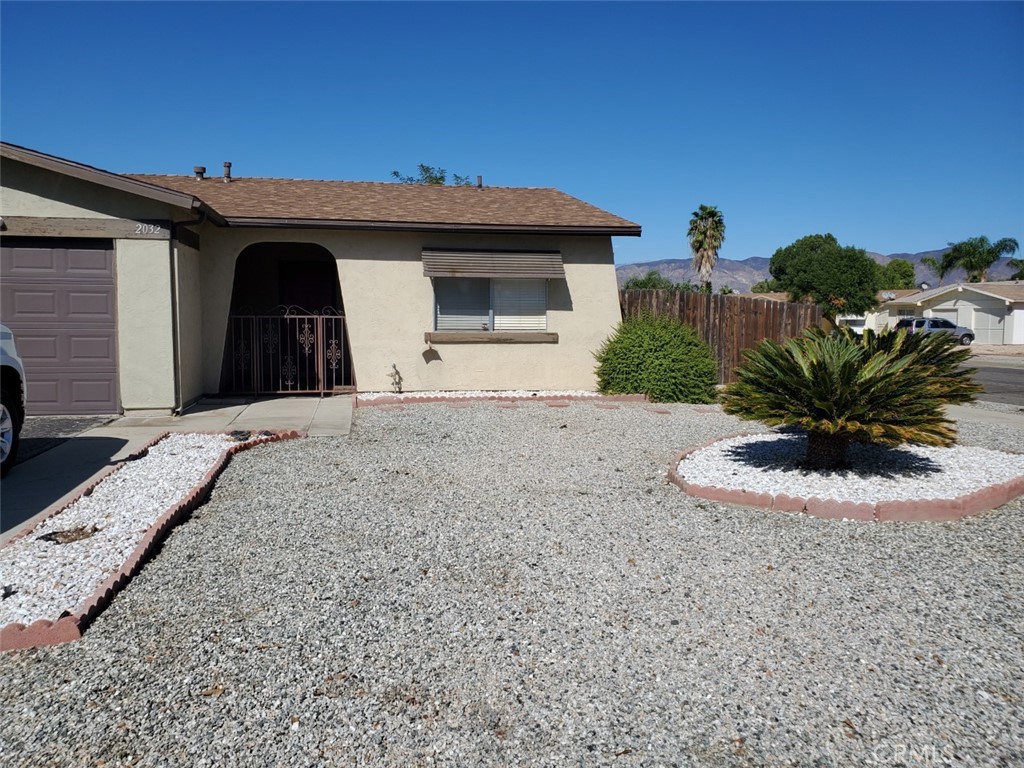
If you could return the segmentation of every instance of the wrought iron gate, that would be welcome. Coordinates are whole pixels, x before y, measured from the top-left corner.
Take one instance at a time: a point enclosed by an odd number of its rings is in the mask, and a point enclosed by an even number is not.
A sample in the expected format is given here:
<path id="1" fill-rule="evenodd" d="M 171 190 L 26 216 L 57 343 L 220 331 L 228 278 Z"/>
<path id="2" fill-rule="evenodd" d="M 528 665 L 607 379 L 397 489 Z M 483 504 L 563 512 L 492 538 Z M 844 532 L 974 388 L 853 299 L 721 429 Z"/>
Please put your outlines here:
<path id="1" fill-rule="evenodd" d="M 227 352 L 230 371 L 224 383 L 226 391 L 241 394 L 322 394 L 353 389 L 352 372 L 345 330 L 345 318 L 333 309 L 324 309 L 321 314 L 308 313 L 297 306 L 276 308 L 274 315 L 241 314 L 229 316 Z"/>

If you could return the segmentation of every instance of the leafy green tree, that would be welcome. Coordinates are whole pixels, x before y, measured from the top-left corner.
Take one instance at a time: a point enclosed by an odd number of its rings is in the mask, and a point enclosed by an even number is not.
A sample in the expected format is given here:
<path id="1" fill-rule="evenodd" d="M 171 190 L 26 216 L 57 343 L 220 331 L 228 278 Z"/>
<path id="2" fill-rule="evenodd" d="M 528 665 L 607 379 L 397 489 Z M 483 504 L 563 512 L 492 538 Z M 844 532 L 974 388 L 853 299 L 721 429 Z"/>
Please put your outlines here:
<path id="1" fill-rule="evenodd" d="M 929 268 L 939 276 L 939 285 L 941 286 L 945 276 L 954 271 L 958 266 L 955 255 L 948 249 L 937 258 L 929 256 L 922 257 L 921 263 Z"/>
<path id="2" fill-rule="evenodd" d="M 699 279 L 701 292 L 711 293 L 711 275 L 718 259 L 718 252 L 725 238 L 725 223 L 721 212 L 715 207 L 701 204 L 698 210 L 692 213 L 688 231 L 688 236 L 693 256 L 693 265 Z"/>
<path id="3" fill-rule="evenodd" d="M 772 278 L 763 280 L 751 286 L 751 292 L 756 293 L 765 293 L 780 292 L 784 290 L 779 282 Z"/>
<path id="4" fill-rule="evenodd" d="M 915 287 L 915 270 L 911 263 L 903 259 L 896 258 L 884 265 L 877 265 L 879 288 L 883 290 L 890 290 L 909 289 Z"/>
<path id="5" fill-rule="evenodd" d="M 675 292 L 693 291 L 695 287 L 688 281 L 681 283 L 674 282 L 664 276 L 656 270 L 649 270 L 644 276 L 635 276 L 628 278 L 622 287 L 626 290 L 667 290 Z"/>
<path id="6" fill-rule="evenodd" d="M 818 328 L 809 328 L 799 337 L 780 344 L 768 339 L 744 354 L 744 362 L 736 369 L 737 381 L 727 386 L 720 397 L 725 412 L 747 420 L 757 420 L 769 426 L 792 426 L 807 432 L 806 468 L 831 470 L 846 467 L 848 446 L 855 441 L 895 446 L 905 443 L 946 446 L 955 442 L 955 430 L 943 411 L 945 404 L 971 402 L 981 387 L 972 380 L 975 369 L 960 368 L 971 352 L 959 346 L 953 334 L 908 334 L 905 330 L 876 333 L 867 328 L 861 338 L 846 327 L 831 335 Z"/>
<path id="7" fill-rule="evenodd" d="M 724 285 L 720 287 L 719 292 L 720 294 L 725 295 L 733 294 L 734 292 L 733 288 L 728 285 Z"/>
<path id="8" fill-rule="evenodd" d="M 955 243 L 950 243 L 950 257 L 956 265 L 965 269 L 969 282 L 983 282 L 987 280 L 988 269 L 1004 255 L 1011 255 L 1018 250 L 1018 242 L 1012 238 L 1003 238 L 994 243 L 984 236 L 979 236 Z"/>
<path id="9" fill-rule="evenodd" d="M 1014 258 L 1008 260 L 1008 265 L 1016 271 L 1012 275 L 1011 273 L 1010 279 L 1015 280 L 1020 280 L 1024 279 L 1024 259 L 1018 258 Z"/>
<path id="10" fill-rule="evenodd" d="M 398 170 L 392 171 L 392 177 L 404 184 L 446 185 L 447 181 L 447 172 L 444 168 L 431 166 L 424 164 L 418 164 L 418 176 L 403 175 Z M 451 185 L 456 186 L 471 186 L 470 177 L 453 174 Z"/>
<path id="11" fill-rule="evenodd" d="M 850 246 L 841 246 L 832 234 L 817 234 L 803 237 L 787 247 L 778 249 L 771 258 L 769 270 L 784 291 L 788 292 L 792 301 L 799 301 L 809 296 L 821 307 L 825 317 L 834 322 L 836 316 L 842 314 L 862 315 L 875 306 L 879 288 L 876 264 L 863 250 Z"/>

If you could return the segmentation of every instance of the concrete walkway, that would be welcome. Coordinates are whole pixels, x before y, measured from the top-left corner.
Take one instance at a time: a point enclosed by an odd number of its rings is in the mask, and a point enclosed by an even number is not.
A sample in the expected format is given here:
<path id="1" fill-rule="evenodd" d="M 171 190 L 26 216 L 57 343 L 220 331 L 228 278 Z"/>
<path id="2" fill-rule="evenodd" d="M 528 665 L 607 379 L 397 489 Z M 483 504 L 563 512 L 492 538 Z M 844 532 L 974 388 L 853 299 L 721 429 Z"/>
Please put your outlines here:
<path id="1" fill-rule="evenodd" d="M 230 400 L 204 400 L 180 416 L 127 416 L 88 430 L 37 456 L 17 465 L 0 485 L 0 546 L 26 525 L 31 525 L 75 499 L 95 478 L 164 432 L 217 432 L 269 430 L 298 430 L 312 437 L 348 435 L 351 427 L 353 403 L 352 396 L 336 396 L 322 399 L 310 397 L 277 398 L 254 401 Z"/>
<path id="2" fill-rule="evenodd" d="M 1019 427 L 1024 428 L 1024 408 L 1017 411 L 999 411 L 976 407 L 960 405 L 946 405 L 945 409 L 947 416 L 957 421 L 965 421 Z"/>

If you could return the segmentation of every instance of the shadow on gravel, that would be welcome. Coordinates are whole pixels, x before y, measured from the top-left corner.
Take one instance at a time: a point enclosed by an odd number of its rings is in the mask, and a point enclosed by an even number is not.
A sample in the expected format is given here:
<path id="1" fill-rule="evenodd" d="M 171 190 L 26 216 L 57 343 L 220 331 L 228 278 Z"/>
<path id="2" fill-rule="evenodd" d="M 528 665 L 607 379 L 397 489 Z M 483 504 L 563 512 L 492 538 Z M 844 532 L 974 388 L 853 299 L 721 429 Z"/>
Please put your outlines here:
<path id="1" fill-rule="evenodd" d="M 806 450 L 806 438 L 800 430 L 786 430 L 778 435 L 766 435 L 764 439 L 731 447 L 724 453 L 731 459 L 752 467 L 768 470 L 792 471 L 829 477 L 859 476 L 891 479 L 912 476 L 923 476 L 940 473 L 943 469 L 933 461 L 904 448 L 897 448 L 878 445 L 854 444 L 849 448 L 847 469 L 830 471 L 804 469 L 802 465 Z"/>

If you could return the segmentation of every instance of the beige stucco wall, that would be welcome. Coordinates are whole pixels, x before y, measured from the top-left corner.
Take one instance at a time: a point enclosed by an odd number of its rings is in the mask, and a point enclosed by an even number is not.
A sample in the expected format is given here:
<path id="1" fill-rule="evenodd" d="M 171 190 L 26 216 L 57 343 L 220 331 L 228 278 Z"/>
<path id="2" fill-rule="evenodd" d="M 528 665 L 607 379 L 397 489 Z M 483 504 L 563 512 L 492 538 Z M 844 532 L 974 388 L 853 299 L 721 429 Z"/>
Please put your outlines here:
<path id="1" fill-rule="evenodd" d="M 401 233 L 217 228 L 207 225 L 202 230 L 203 389 L 207 392 L 218 391 L 236 258 L 249 245 L 264 241 L 316 243 L 327 249 L 336 259 L 346 316 L 357 385 L 360 391 L 391 390 L 391 365 L 396 365 L 404 378 L 404 390 L 592 389 L 596 387 L 593 353 L 619 321 L 618 297 L 610 237 L 511 237 Z M 424 247 L 557 249 L 562 252 L 567 280 L 549 283 L 548 330 L 559 334 L 558 344 L 437 344 L 429 351 L 423 333 L 433 330 L 433 286 L 423 274 L 421 252 Z"/>
<path id="2" fill-rule="evenodd" d="M 6 159 L 2 163 L 0 199 L 0 210 L 4 216 L 79 218 L 171 219 L 171 213 L 168 205 Z"/>
<path id="3" fill-rule="evenodd" d="M 177 242 L 175 247 L 176 287 L 177 316 L 179 344 L 178 353 L 180 397 L 182 405 L 187 405 L 204 395 L 203 368 L 202 276 L 200 252 Z"/>
<path id="4" fill-rule="evenodd" d="M 175 406 L 174 389 L 174 352 L 172 324 L 170 256 L 168 241 L 116 240 L 115 245 L 115 271 L 117 287 L 118 341 L 118 362 L 121 402 L 125 412 L 136 409 L 169 411 Z"/>

